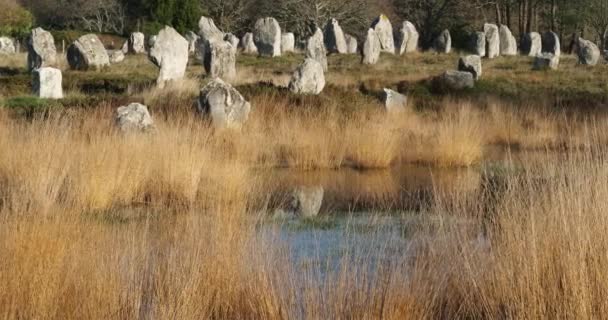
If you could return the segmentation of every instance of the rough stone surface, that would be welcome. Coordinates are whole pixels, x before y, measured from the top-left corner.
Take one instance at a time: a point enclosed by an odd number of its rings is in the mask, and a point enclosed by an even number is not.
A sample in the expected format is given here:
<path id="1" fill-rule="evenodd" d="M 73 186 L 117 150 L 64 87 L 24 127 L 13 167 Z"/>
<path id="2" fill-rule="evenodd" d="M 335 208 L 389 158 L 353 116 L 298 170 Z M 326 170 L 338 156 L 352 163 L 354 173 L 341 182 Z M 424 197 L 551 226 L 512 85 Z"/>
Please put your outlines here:
<path id="1" fill-rule="evenodd" d="M 345 37 L 346 42 L 347 46 L 347 53 L 350 54 L 357 54 L 358 50 L 358 42 L 356 38 L 350 35 L 346 34 Z"/>
<path id="2" fill-rule="evenodd" d="M 198 41 L 200 37 L 196 33 L 192 31 L 188 31 L 185 35 L 185 39 L 188 41 L 189 47 L 189 53 L 192 54 L 196 53 L 197 49 L 197 41 Z"/>
<path id="3" fill-rule="evenodd" d="M 473 88 L 475 83 L 473 75 L 469 72 L 459 71 L 447 71 L 435 79 L 435 87 L 444 90 L 462 90 L 468 88 Z"/>
<path id="4" fill-rule="evenodd" d="M 160 31 L 155 40 L 154 44 L 151 48 L 149 54 L 150 59 L 160 70 L 157 82 L 160 87 L 163 87 L 166 81 L 181 79 L 184 77 L 189 58 L 188 47 L 188 41 L 184 38 L 171 27 L 167 26 Z"/>
<path id="5" fill-rule="evenodd" d="M 559 56 L 549 53 L 543 53 L 541 54 L 540 54 L 535 57 L 533 69 L 536 70 L 557 70 L 559 66 Z"/>
<path id="6" fill-rule="evenodd" d="M 532 32 L 525 34 L 522 40 L 521 47 L 522 54 L 532 57 L 536 57 L 538 55 L 542 53 L 542 39 L 540 34 L 536 32 Z"/>
<path id="7" fill-rule="evenodd" d="M 299 94 L 312 94 L 317 95 L 321 93 L 325 86 L 325 80 L 324 71 L 322 66 L 316 59 L 307 58 L 296 70 L 293 74 L 290 81 L 289 86 L 290 91 Z"/>
<path id="8" fill-rule="evenodd" d="M 324 71 L 328 70 L 327 54 L 324 42 L 323 32 L 318 27 L 314 34 L 310 37 L 308 39 L 306 43 L 306 47 L 305 58 L 310 58 L 318 61 L 322 66 Z"/>
<path id="9" fill-rule="evenodd" d="M 417 51 L 418 47 L 419 35 L 415 27 L 412 23 L 408 21 L 404 21 L 401 27 L 398 31 L 396 35 L 396 53 L 400 55 Z"/>
<path id="10" fill-rule="evenodd" d="M 158 37 L 157 35 L 152 35 L 154 36 L 149 37 L 148 44 L 148 48 L 152 48 L 156 42 L 156 41 Z"/>
<path id="11" fill-rule="evenodd" d="M 235 35 L 231 33 L 226 33 L 228 34 L 225 34 L 223 39 L 231 44 L 232 46 L 235 50 L 237 49 L 240 42 L 240 40 Z"/>
<path id="12" fill-rule="evenodd" d="M 318 216 L 323 202 L 324 194 L 324 188 L 320 186 L 315 187 L 300 187 L 293 190 L 291 200 L 289 207 L 289 211 L 293 212 L 295 216 L 302 218 L 313 218 Z"/>
<path id="13" fill-rule="evenodd" d="M 146 53 L 145 42 L 145 37 L 143 33 L 139 32 L 135 32 L 130 35 L 128 42 L 128 52 L 132 54 L 144 54 Z"/>
<path id="14" fill-rule="evenodd" d="M 486 55 L 486 37 L 484 32 L 476 32 L 472 34 L 471 39 L 471 51 L 476 55 L 483 57 Z"/>
<path id="15" fill-rule="evenodd" d="M 121 106 L 116 110 L 115 121 L 118 128 L 123 132 L 132 132 L 149 131 L 154 129 L 154 122 L 146 106 L 139 103 L 132 103 L 127 106 Z"/>
<path id="16" fill-rule="evenodd" d="M 493 24 L 489 24 L 485 23 L 483 28 L 486 38 L 486 58 L 493 59 L 500 56 L 500 35 L 499 30 L 497 26 Z"/>
<path id="17" fill-rule="evenodd" d="M 283 33 L 281 37 L 281 49 L 282 53 L 293 52 L 295 52 L 295 35 L 292 33 Z"/>
<path id="18" fill-rule="evenodd" d="M 344 54 L 348 51 L 346 40 L 342 29 L 336 19 L 332 19 L 327 22 L 325 29 L 324 38 L 325 46 L 329 54 L 333 53 Z"/>
<path id="19" fill-rule="evenodd" d="M 257 54 L 258 52 L 257 48 L 253 39 L 253 33 L 246 33 L 243 37 L 240 44 L 244 54 Z"/>
<path id="20" fill-rule="evenodd" d="M 198 35 L 204 40 L 211 40 L 215 39 L 216 40 L 224 37 L 224 33 L 215 25 L 213 19 L 203 16 L 199 19 L 198 28 L 199 26 L 199 31 Z"/>
<path id="21" fill-rule="evenodd" d="M 501 25 L 499 29 L 500 47 L 500 54 L 506 56 L 513 56 L 517 55 L 517 42 L 515 38 L 509 28 L 505 25 Z"/>
<path id="22" fill-rule="evenodd" d="M 94 34 L 88 34 L 82 36 L 72 43 L 68 49 L 67 55 L 69 64 L 72 69 L 79 70 L 98 69 L 109 65 L 110 63 L 109 57 L 105 48 L 99 38 Z"/>
<path id="23" fill-rule="evenodd" d="M 0 54 L 12 54 L 16 53 L 16 50 L 13 39 L 6 37 L 0 37 Z"/>
<path id="24" fill-rule="evenodd" d="M 275 18 L 264 18 L 258 20 L 255 25 L 253 35 L 254 33 L 254 42 L 258 50 L 258 54 L 262 56 L 272 57 L 281 56 L 281 29 L 279 24 Z"/>
<path id="25" fill-rule="evenodd" d="M 198 109 L 200 113 L 209 116 L 213 124 L 217 128 L 240 129 L 247 120 L 251 107 L 250 103 L 246 101 L 240 93 L 229 84 L 225 83 L 220 78 L 214 79 L 201 89 L 198 101 Z"/>
<path id="26" fill-rule="evenodd" d="M 235 80 L 236 74 L 236 47 L 227 41 L 207 41 L 206 56 L 204 60 L 204 66 L 208 75 L 214 78 L 218 77 L 227 81 Z"/>
<path id="27" fill-rule="evenodd" d="M 374 20 L 371 27 L 376 33 L 381 45 L 381 51 L 390 53 L 394 54 L 395 52 L 394 38 L 392 25 L 389 19 L 385 15 L 381 15 Z"/>
<path id="28" fill-rule="evenodd" d="M 125 56 L 122 50 L 116 50 L 112 52 L 108 52 L 110 63 L 113 64 L 119 63 L 124 61 L 125 57 Z"/>
<path id="29" fill-rule="evenodd" d="M 477 55 L 470 55 L 459 58 L 458 69 L 460 71 L 468 72 L 472 74 L 475 80 L 477 80 L 481 77 L 482 73 L 482 64 L 481 57 Z"/>
<path id="30" fill-rule="evenodd" d="M 53 99 L 59 99 L 63 98 L 62 81 L 62 74 L 60 70 L 55 68 L 47 67 L 36 69 L 33 72 L 33 91 L 36 96 L 40 98 Z"/>
<path id="31" fill-rule="evenodd" d="M 551 31 L 548 31 L 542 35 L 542 53 L 550 53 L 559 58 L 561 54 L 561 44 L 559 38 L 559 36 L 555 33 Z"/>
<path id="32" fill-rule="evenodd" d="M 434 50 L 439 53 L 450 53 L 451 51 L 452 42 L 451 37 L 449 30 L 446 29 L 435 39 L 434 44 Z"/>
<path id="33" fill-rule="evenodd" d="M 44 67 L 53 67 L 56 63 L 56 49 L 53 36 L 47 31 L 41 28 L 37 28 L 32 30 L 27 42 L 28 54 L 28 71 Z"/>
<path id="34" fill-rule="evenodd" d="M 374 29 L 369 28 L 362 49 L 362 63 L 371 65 L 375 64 L 379 61 L 381 49 L 381 44 L 379 39 Z"/>
<path id="35" fill-rule="evenodd" d="M 393 90 L 385 88 L 384 90 L 385 106 L 386 110 L 390 113 L 397 112 L 402 112 L 406 110 L 407 106 L 407 96 Z"/>
<path id="36" fill-rule="evenodd" d="M 578 48 L 577 52 L 579 64 L 594 66 L 599 62 L 600 56 L 600 50 L 596 44 L 588 40 L 582 38 L 578 38 Z"/>

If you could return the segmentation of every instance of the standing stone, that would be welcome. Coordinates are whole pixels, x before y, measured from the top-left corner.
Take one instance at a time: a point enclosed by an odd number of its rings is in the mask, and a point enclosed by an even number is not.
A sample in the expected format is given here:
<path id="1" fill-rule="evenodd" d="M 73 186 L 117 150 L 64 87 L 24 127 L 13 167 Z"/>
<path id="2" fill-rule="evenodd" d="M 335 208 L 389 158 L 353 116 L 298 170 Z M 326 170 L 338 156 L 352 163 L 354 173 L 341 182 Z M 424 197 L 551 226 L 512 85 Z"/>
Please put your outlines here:
<path id="1" fill-rule="evenodd" d="M 198 109 L 201 114 L 210 116 L 212 122 L 216 128 L 221 128 L 240 129 L 247 120 L 251 107 L 250 103 L 245 100 L 240 93 L 229 84 L 225 83 L 220 78 L 215 78 L 201 89 L 198 101 Z"/>
<path id="2" fill-rule="evenodd" d="M 122 50 L 114 50 L 116 51 L 108 52 L 110 63 L 113 64 L 119 63 L 123 61 L 124 61 L 125 57 L 124 52 L 123 54 Z"/>
<path id="3" fill-rule="evenodd" d="M 123 54 L 128 54 L 129 48 L 129 39 L 127 39 L 123 44 L 121 48 L 122 49 L 120 49 Z"/>
<path id="4" fill-rule="evenodd" d="M 207 74 L 213 78 L 221 78 L 228 81 L 235 79 L 236 75 L 236 47 L 233 47 L 232 44 L 226 41 L 207 41 L 206 56 L 204 60 L 204 66 Z"/>
<path id="5" fill-rule="evenodd" d="M 154 35 L 150 37 L 149 36 L 148 44 L 148 48 L 150 48 L 151 49 L 154 45 L 155 44 L 158 37 L 158 35 Z"/>
<path id="6" fill-rule="evenodd" d="M 192 54 L 196 53 L 197 43 L 200 37 L 195 33 L 193 31 L 189 31 L 185 34 L 185 38 L 188 42 L 189 46 L 189 53 Z"/>
<path id="7" fill-rule="evenodd" d="M 329 54 L 334 53 L 343 54 L 347 53 L 347 46 L 345 37 L 342 29 L 336 19 L 332 19 L 327 22 L 325 29 L 324 38 L 325 45 Z"/>
<path id="8" fill-rule="evenodd" d="M 291 52 L 295 52 L 295 35 L 292 33 L 283 33 L 281 37 L 281 49 L 282 53 Z"/>
<path id="9" fill-rule="evenodd" d="M 206 54 L 205 53 L 206 41 L 224 40 L 224 34 L 214 23 L 213 19 L 203 16 L 199 20 L 198 26 L 199 28 L 199 38 L 196 43 L 197 57 L 204 58 Z"/>
<path id="10" fill-rule="evenodd" d="M 451 36 L 449 30 L 446 29 L 435 39 L 434 44 L 434 48 L 436 52 L 441 53 L 445 53 L 447 54 L 451 52 L 451 41 L 452 43 Z"/>
<path id="11" fill-rule="evenodd" d="M 322 66 L 324 71 L 328 70 L 327 54 L 324 43 L 323 33 L 320 28 L 316 28 L 316 32 L 312 36 L 308 38 L 306 45 L 306 49 L 305 58 L 309 58 L 317 60 Z"/>
<path id="12" fill-rule="evenodd" d="M 401 55 L 405 53 L 409 53 L 417 51 L 419 38 L 419 34 L 415 27 L 412 23 L 408 21 L 404 21 L 396 36 L 397 54 Z"/>
<path id="13" fill-rule="evenodd" d="M 474 79 L 473 74 L 469 72 L 459 71 L 447 71 L 435 79 L 434 80 L 434 86 L 441 90 L 462 90 L 468 88 L 473 88 L 475 83 Z"/>
<path id="14" fill-rule="evenodd" d="M 482 73 L 482 66 L 481 57 L 477 55 L 468 55 L 470 56 L 460 57 L 458 65 L 458 70 L 461 71 L 468 72 L 472 74 L 475 80 L 477 80 L 481 77 Z"/>
<path id="15" fill-rule="evenodd" d="M 235 35 L 231 33 L 227 33 L 226 35 L 225 33 L 223 40 L 229 42 L 235 50 L 237 49 L 240 42 L 240 40 Z"/>
<path id="16" fill-rule="evenodd" d="M 559 58 L 561 55 L 561 44 L 559 38 L 557 34 L 551 31 L 548 31 L 542 35 L 542 52 L 545 53 L 550 53 Z"/>
<path id="17" fill-rule="evenodd" d="M 483 28 L 486 38 L 486 57 L 490 59 L 494 59 L 500 55 L 500 36 L 498 27 L 494 24 L 489 24 L 485 23 Z"/>
<path id="18" fill-rule="evenodd" d="M 588 40 L 582 38 L 578 38 L 578 48 L 577 52 L 579 64 L 586 65 L 595 66 L 598 62 L 600 58 L 600 50 L 596 44 Z"/>
<path id="19" fill-rule="evenodd" d="M 325 80 L 323 66 L 315 59 L 307 58 L 297 69 L 292 76 L 289 84 L 289 88 L 291 92 L 299 94 L 311 94 L 316 95 L 320 94 L 325 86 Z"/>
<path id="20" fill-rule="evenodd" d="M 157 84 L 163 88 L 166 81 L 181 79 L 184 77 L 189 58 L 188 49 L 188 41 L 184 38 L 171 27 L 167 26 L 160 31 L 155 40 L 154 44 L 150 50 L 149 58 L 160 70 L 157 80 Z"/>
<path id="21" fill-rule="evenodd" d="M 324 188 L 320 186 L 316 187 L 299 187 L 292 192 L 291 199 L 289 206 L 289 210 L 296 216 L 302 218 L 313 218 L 318 216 L 323 202 L 324 194 Z"/>
<path id="22" fill-rule="evenodd" d="M 127 106 L 121 106 L 116 111 L 115 121 L 116 125 L 121 131 L 126 133 L 130 132 L 145 131 L 149 131 L 154 129 L 154 122 L 146 106 L 139 103 L 132 103 Z"/>
<path id="23" fill-rule="evenodd" d="M 532 32 L 525 34 L 522 40 L 521 47 L 522 53 L 526 55 L 531 57 L 535 57 L 542 53 L 542 42 L 541 35 L 536 32 Z"/>
<path id="24" fill-rule="evenodd" d="M 6 37 L 0 37 L 0 54 L 12 54 L 16 53 L 15 45 L 14 44 L 13 39 Z"/>
<path id="25" fill-rule="evenodd" d="M 559 59 L 560 57 L 550 53 L 541 53 L 535 57 L 533 69 L 536 70 L 557 70 L 559 66 Z"/>
<path id="26" fill-rule="evenodd" d="M 62 81 L 62 74 L 60 70 L 55 68 L 47 67 L 36 69 L 33 72 L 33 90 L 35 95 L 40 98 L 51 99 L 59 99 L 63 98 Z"/>
<path id="27" fill-rule="evenodd" d="M 486 37 L 484 32 L 476 32 L 472 34 L 471 39 L 471 51 L 476 55 L 483 57 L 486 55 Z"/>
<path id="28" fill-rule="evenodd" d="M 381 51 L 390 53 L 394 54 L 395 50 L 393 30 L 390 20 L 385 15 L 381 15 L 373 21 L 371 28 L 375 31 L 377 36 L 380 41 L 381 47 Z"/>
<path id="29" fill-rule="evenodd" d="M 346 42 L 347 46 L 347 53 L 350 54 L 356 54 L 358 51 L 358 42 L 356 38 L 350 35 L 346 34 L 345 37 Z"/>
<path id="30" fill-rule="evenodd" d="M 390 113 L 401 112 L 405 111 L 407 107 L 407 96 L 393 90 L 385 88 L 384 90 L 385 94 L 385 107 L 386 111 Z"/>
<path id="31" fill-rule="evenodd" d="M 135 32 L 130 35 L 128 42 L 128 52 L 132 54 L 142 54 L 146 53 L 145 42 L 145 37 L 143 33 L 139 32 Z"/>
<path id="32" fill-rule="evenodd" d="M 506 56 L 513 56 L 517 55 L 517 42 L 515 38 L 509 28 L 505 25 L 501 25 L 499 29 L 500 47 L 500 54 Z"/>
<path id="33" fill-rule="evenodd" d="M 254 42 L 258 50 L 259 56 L 276 57 L 281 55 L 281 29 L 279 24 L 275 18 L 264 18 L 258 20 L 255 25 L 253 35 L 254 33 Z"/>
<path id="34" fill-rule="evenodd" d="M 363 45 L 362 52 L 362 63 L 371 65 L 375 64 L 379 61 L 381 49 L 381 44 L 379 39 L 374 29 L 369 28 L 367 33 L 365 41 Z"/>
<path id="35" fill-rule="evenodd" d="M 243 37 L 241 41 L 241 48 L 243 49 L 243 53 L 248 54 L 257 54 L 258 52 L 257 48 L 254 42 L 252 33 L 246 33 Z"/>
<path id="36" fill-rule="evenodd" d="M 46 67 L 53 67 L 56 63 L 56 50 L 53 36 L 47 31 L 41 28 L 37 28 L 32 30 L 27 42 L 28 54 L 28 70 L 32 71 L 39 68 Z"/>
<path id="37" fill-rule="evenodd" d="M 75 70 L 87 70 L 91 68 L 99 69 L 110 64 L 109 57 L 106 50 L 97 35 L 93 34 L 88 34 L 82 36 L 72 43 L 68 49 L 67 56 L 70 67 Z"/>

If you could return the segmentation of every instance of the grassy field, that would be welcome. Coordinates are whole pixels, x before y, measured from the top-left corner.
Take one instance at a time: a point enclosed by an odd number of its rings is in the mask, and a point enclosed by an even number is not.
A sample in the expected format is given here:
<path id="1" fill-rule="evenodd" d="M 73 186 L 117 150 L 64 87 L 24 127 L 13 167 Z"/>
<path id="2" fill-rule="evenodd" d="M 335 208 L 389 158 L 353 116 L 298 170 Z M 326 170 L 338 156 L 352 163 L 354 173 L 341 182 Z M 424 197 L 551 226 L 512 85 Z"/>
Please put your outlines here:
<path id="1" fill-rule="evenodd" d="M 360 66 L 356 56 L 331 56 L 328 86 L 320 96 L 296 96 L 282 88 L 302 56 L 292 55 L 272 60 L 240 56 L 237 88 L 253 105 L 250 119 L 240 132 L 216 131 L 194 111 L 194 102 L 204 81 L 202 66 L 194 64 L 188 68 L 188 78 L 162 89 L 153 88 L 157 70 L 143 57 L 128 57 L 125 63 L 97 72 L 64 71 L 65 101 L 49 101 L 32 98 L 23 55 L 0 60 L 0 295 L 0 318 L 19 319 L 472 319 L 603 318 L 608 307 L 604 294 L 608 293 L 606 200 L 608 196 L 608 123 L 605 112 L 608 77 L 606 64 L 592 68 L 577 66 L 574 57 L 566 56 L 558 72 L 532 72 L 530 58 L 516 57 L 484 61 L 484 76 L 475 89 L 459 92 L 434 92 L 428 78 L 456 66 L 458 55 L 420 54 L 401 57 L 384 56 L 378 66 Z M 417 224 L 402 227 L 409 245 L 400 251 L 371 224 L 348 232 L 369 232 L 377 248 L 372 252 L 349 243 L 337 254 L 338 265 L 319 259 L 295 265 L 290 248 L 281 243 L 279 222 L 273 237 L 260 237 L 259 226 L 267 224 L 270 194 L 283 188 L 290 175 L 283 179 L 266 177 L 268 171 L 293 170 L 306 177 L 344 170 L 375 173 L 358 188 L 342 184 L 343 192 L 377 194 L 370 221 L 387 216 L 415 215 Z M 402 187 L 386 183 L 400 164 L 426 168 L 466 168 L 476 173 L 472 179 L 434 177 L 432 194 L 413 212 L 389 212 L 391 198 L 382 196 Z M 124 135 L 113 126 L 114 109 L 134 100 L 148 104 L 158 127 L 153 135 Z M 409 94 L 411 110 L 398 116 L 387 116 L 378 95 L 385 86 Z M 542 161 L 491 161 L 495 149 L 509 153 L 543 154 Z M 333 212 L 323 212 L 323 217 L 304 222 L 302 228 L 331 229 Z M 375 259 L 377 251 L 385 252 L 391 259 Z"/>

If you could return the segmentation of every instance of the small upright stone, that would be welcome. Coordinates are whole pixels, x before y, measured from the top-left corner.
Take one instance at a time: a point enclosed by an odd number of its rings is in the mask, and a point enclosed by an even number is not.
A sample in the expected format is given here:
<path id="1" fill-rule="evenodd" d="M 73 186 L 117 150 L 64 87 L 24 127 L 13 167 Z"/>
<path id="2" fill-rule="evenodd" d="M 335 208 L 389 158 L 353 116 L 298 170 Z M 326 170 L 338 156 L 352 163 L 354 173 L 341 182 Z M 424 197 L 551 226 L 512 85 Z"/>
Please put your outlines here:
<path id="1" fill-rule="evenodd" d="M 483 27 L 486 38 L 486 57 L 489 59 L 494 59 L 500 55 L 500 36 L 498 27 L 494 24 L 489 24 L 485 23 Z"/>
<path id="2" fill-rule="evenodd" d="M 206 86 L 201 89 L 198 101 L 198 109 L 200 113 L 209 116 L 214 126 L 217 128 L 240 129 L 247 120 L 251 107 L 250 103 L 245 100 L 240 93 L 229 84 L 225 83 L 220 78 L 215 78 L 209 82 Z"/>
<path id="3" fill-rule="evenodd" d="M 481 57 L 477 55 L 468 55 L 470 56 L 460 57 L 458 65 L 458 70 L 461 71 L 468 72 L 472 74 L 475 80 L 477 80 L 481 77 L 482 73 L 482 66 Z"/>
<path id="4" fill-rule="evenodd" d="M 381 44 L 379 39 L 374 29 L 369 28 L 362 49 L 362 63 L 365 64 L 371 65 L 375 64 L 379 61 L 381 49 Z"/>
<path id="5" fill-rule="evenodd" d="M 397 44 L 397 54 L 401 55 L 405 53 L 409 53 L 417 51 L 418 47 L 419 35 L 415 27 L 412 23 L 408 21 L 404 21 L 396 36 Z"/>
<path id="6" fill-rule="evenodd" d="M 484 32 L 475 32 L 472 34 L 471 41 L 471 51 L 476 55 L 483 57 L 486 55 L 486 37 Z"/>
<path id="7" fill-rule="evenodd" d="M 281 37 L 281 49 L 282 53 L 293 52 L 295 52 L 295 35 L 292 33 L 283 33 Z"/>
<path id="8" fill-rule="evenodd" d="M 535 57 L 533 69 L 536 70 L 557 70 L 559 66 L 559 56 L 549 53 L 541 53 Z"/>
<path id="9" fill-rule="evenodd" d="M 121 106 L 116 111 L 115 122 L 118 128 L 123 132 L 128 133 L 144 131 L 149 131 L 154 129 L 154 122 L 146 106 L 139 103 L 132 103 L 127 106 Z"/>
<path id="10" fill-rule="evenodd" d="M 342 29 L 336 19 L 332 19 L 327 22 L 325 29 L 324 38 L 325 45 L 329 54 L 334 53 L 343 54 L 347 53 L 347 46 L 345 37 Z"/>
<path id="11" fill-rule="evenodd" d="M 257 48 L 254 42 L 252 33 L 246 33 L 243 37 L 240 44 L 244 54 L 257 54 L 258 52 Z"/>
<path id="12" fill-rule="evenodd" d="M 578 48 L 577 52 L 579 64 L 586 65 L 595 66 L 599 61 L 601 55 L 598 46 L 594 43 L 588 40 L 582 38 L 578 38 Z"/>
<path id="13" fill-rule="evenodd" d="M 254 42 L 258 50 L 258 52 L 261 56 L 276 57 L 281 55 L 281 29 L 279 24 L 275 18 L 264 18 L 257 21 L 254 27 Z"/>
<path id="14" fill-rule="evenodd" d="M 60 70 L 55 68 L 47 67 L 36 69 L 33 72 L 33 90 L 35 95 L 40 98 L 49 99 L 59 99 L 63 98 L 62 81 L 62 74 Z"/>
<path id="15" fill-rule="evenodd" d="M 289 88 L 291 92 L 299 94 L 310 94 L 317 95 L 321 93 L 325 86 L 325 82 L 324 71 L 320 63 L 316 59 L 307 58 L 297 69 L 292 76 L 289 84 Z"/>
<path id="16" fill-rule="evenodd" d="M 505 25 L 501 25 L 499 29 L 500 47 L 500 54 L 504 56 L 513 56 L 517 55 L 517 42 L 515 38 L 509 28 Z"/>
<path id="17" fill-rule="evenodd" d="M 192 54 L 196 53 L 197 43 L 200 37 L 194 32 L 193 31 L 189 31 L 185 33 L 185 38 L 188 42 L 189 46 L 189 53 Z"/>
<path id="18" fill-rule="evenodd" d="M 469 88 L 474 88 L 475 81 L 472 73 L 468 72 L 460 71 L 447 71 L 435 79 L 434 80 L 434 85 L 437 89 L 444 90 L 461 90 Z"/>
<path id="19" fill-rule="evenodd" d="M 386 111 L 390 113 L 401 112 L 405 111 L 407 107 L 407 96 L 393 90 L 385 88 L 384 90 L 385 94 L 385 107 Z"/>
<path id="20" fill-rule="evenodd" d="M 105 48 L 99 38 L 94 34 L 88 34 L 82 36 L 72 43 L 68 49 L 67 55 L 69 64 L 72 69 L 77 70 L 99 69 L 110 64 L 109 57 Z"/>
<path id="21" fill-rule="evenodd" d="M 531 32 L 525 34 L 522 40 L 521 46 L 522 54 L 532 57 L 536 57 L 538 55 L 542 53 L 542 42 L 541 35 L 536 32 Z"/>
<path id="22" fill-rule="evenodd" d="M 299 187 L 292 192 L 291 201 L 289 209 L 295 216 L 302 218 L 314 218 L 318 215 L 322 206 L 324 195 L 324 188 L 320 186 L 316 187 Z"/>
<path id="23" fill-rule="evenodd" d="M 346 33 L 345 38 L 347 45 L 347 53 L 350 54 L 357 54 L 358 50 L 358 42 L 356 38 L 350 35 L 347 34 Z"/>
<path id="24" fill-rule="evenodd" d="M 32 71 L 39 68 L 46 67 L 53 67 L 56 63 L 56 49 L 53 36 L 47 31 L 41 28 L 37 28 L 32 30 L 27 42 L 28 54 L 28 70 Z"/>
<path id="25" fill-rule="evenodd" d="M 12 54 L 16 53 L 15 45 L 14 44 L 13 39 L 12 39 L 8 37 L 0 37 L 0 54 Z"/>
<path id="26" fill-rule="evenodd" d="M 143 33 L 139 32 L 135 32 L 130 35 L 128 42 L 128 52 L 132 54 L 144 54 L 146 53 L 145 42 L 145 37 Z"/>
<path id="27" fill-rule="evenodd" d="M 227 33 L 226 35 L 225 33 L 223 40 L 230 43 L 235 50 L 237 49 L 240 42 L 240 40 L 235 35 L 231 33 Z"/>
<path id="28" fill-rule="evenodd" d="M 232 44 L 226 41 L 207 41 L 206 56 L 204 60 L 204 66 L 207 74 L 213 78 L 221 78 L 225 80 L 230 81 L 236 78 L 236 48 L 232 46 Z"/>
<path id="29" fill-rule="evenodd" d="M 160 70 L 157 80 L 157 84 L 163 88 L 166 81 L 181 79 L 184 77 L 189 58 L 188 47 L 188 41 L 184 38 L 171 27 L 166 26 L 159 32 L 149 53 L 149 58 Z"/>
<path id="30" fill-rule="evenodd" d="M 559 58 L 561 55 L 561 44 L 559 38 L 559 36 L 555 33 L 551 31 L 548 31 L 542 35 L 542 53 L 550 53 Z"/>
<path id="31" fill-rule="evenodd" d="M 111 64 L 116 64 L 121 62 L 124 61 L 125 57 L 125 56 L 122 50 L 114 50 L 116 51 L 108 52 L 109 58 Z"/>
<path id="32" fill-rule="evenodd" d="M 452 43 L 451 36 L 449 30 L 446 29 L 436 38 L 434 44 L 434 48 L 437 53 L 443 53 L 447 54 L 451 52 L 451 41 Z"/>
<path id="33" fill-rule="evenodd" d="M 317 28 L 315 33 L 307 40 L 306 45 L 306 49 L 305 58 L 309 58 L 317 60 L 322 66 L 324 71 L 328 71 L 327 53 L 325 48 L 324 41 L 323 33 L 321 29 Z"/>
<path id="34" fill-rule="evenodd" d="M 395 52 L 394 38 L 392 24 L 386 15 L 381 15 L 374 20 L 371 27 L 376 33 L 381 45 L 381 51 L 390 53 L 394 54 Z"/>

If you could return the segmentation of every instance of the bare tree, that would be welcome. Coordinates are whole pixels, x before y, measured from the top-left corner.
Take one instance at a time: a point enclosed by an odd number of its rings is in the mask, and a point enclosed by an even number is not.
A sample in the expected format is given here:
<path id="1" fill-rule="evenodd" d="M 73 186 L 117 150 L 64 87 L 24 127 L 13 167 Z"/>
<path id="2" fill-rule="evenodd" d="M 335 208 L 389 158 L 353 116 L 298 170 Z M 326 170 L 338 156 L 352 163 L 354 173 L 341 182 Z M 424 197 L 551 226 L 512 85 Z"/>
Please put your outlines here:
<path id="1" fill-rule="evenodd" d="M 78 16 L 81 20 L 84 28 L 90 31 L 103 32 L 111 32 L 120 34 L 124 33 L 126 18 L 125 9 L 119 1 L 115 0 L 84 0 L 81 4 Z"/>

